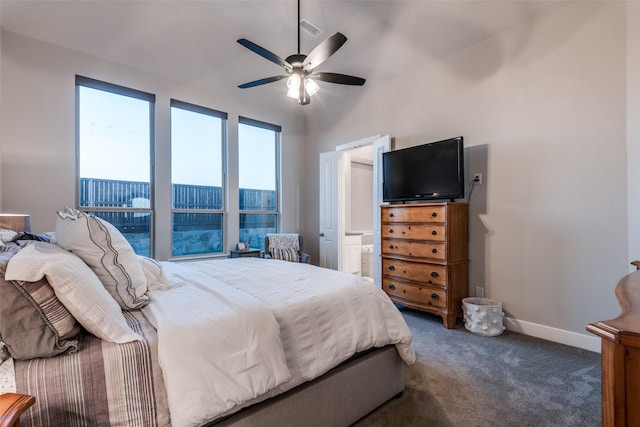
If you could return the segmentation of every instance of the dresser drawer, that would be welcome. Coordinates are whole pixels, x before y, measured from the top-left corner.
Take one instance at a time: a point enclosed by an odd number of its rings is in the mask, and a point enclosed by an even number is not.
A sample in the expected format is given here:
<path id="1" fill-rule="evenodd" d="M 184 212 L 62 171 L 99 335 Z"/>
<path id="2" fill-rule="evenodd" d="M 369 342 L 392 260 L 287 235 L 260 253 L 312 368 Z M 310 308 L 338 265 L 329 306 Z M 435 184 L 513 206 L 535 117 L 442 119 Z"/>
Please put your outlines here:
<path id="1" fill-rule="evenodd" d="M 382 255 L 397 255 L 422 258 L 430 258 L 436 260 L 446 260 L 446 243 L 429 242 L 419 241 L 404 240 L 382 239 Z"/>
<path id="2" fill-rule="evenodd" d="M 448 284 L 447 266 L 434 264 L 411 262 L 388 258 L 382 258 L 382 275 L 385 277 L 392 277 L 446 287 Z"/>
<path id="3" fill-rule="evenodd" d="M 409 301 L 420 304 L 438 306 L 436 307 L 446 308 L 447 304 L 446 297 L 446 291 L 438 288 L 418 283 L 402 282 L 394 280 L 390 278 L 383 278 L 383 289 L 388 295 L 400 298 Z"/>
<path id="4" fill-rule="evenodd" d="M 391 207 L 383 207 L 381 219 L 382 223 L 389 222 L 411 222 L 422 223 L 426 222 L 431 223 L 444 223 L 446 220 L 446 207 L 434 205 L 435 206 L 423 206 L 409 207 L 405 206 Z"/>
<path id="5" fill-rule="evenodd" d="M 382 224 L 382 238 L 397 238 L 417 240 L 446 241 L 445 226 L 438 224 Z"/>

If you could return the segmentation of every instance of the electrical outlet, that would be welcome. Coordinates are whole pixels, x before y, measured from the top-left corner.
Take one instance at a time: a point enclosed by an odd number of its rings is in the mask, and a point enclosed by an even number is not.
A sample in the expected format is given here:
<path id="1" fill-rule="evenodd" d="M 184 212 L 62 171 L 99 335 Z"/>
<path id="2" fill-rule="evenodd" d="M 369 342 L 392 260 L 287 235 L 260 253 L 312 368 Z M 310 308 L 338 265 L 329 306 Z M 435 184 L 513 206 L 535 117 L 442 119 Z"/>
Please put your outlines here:
<path id="1" fill-rule="evenodd" d="M 473 176 L 473 180 L 475 184 L 483 184 L 482 173 L 474 173 Z"/>
<path id="2" fill-rule="evenodd" d="M 476 289 L 475 296 L 480 298 L 484 298 L 484 287 L 477 286 Z"/>

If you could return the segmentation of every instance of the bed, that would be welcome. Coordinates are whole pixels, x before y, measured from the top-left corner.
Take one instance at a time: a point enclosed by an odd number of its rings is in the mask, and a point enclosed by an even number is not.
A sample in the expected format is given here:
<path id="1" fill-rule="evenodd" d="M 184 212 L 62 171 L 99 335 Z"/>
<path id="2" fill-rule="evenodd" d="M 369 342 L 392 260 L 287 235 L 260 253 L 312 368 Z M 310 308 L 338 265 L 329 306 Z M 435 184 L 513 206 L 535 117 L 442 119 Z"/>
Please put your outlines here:
<path id="1" fill-rule="evenodd" d="M 164 426 L 349 425 L 404 390 L 403 366 L 416 360 L 409 330 L 397 309 L 380 289 L 359 277 L 302 263 L 254 258 L 243 258 L 181 262 L 160 262 L 130 254 L 117 233 L 101 220 L 72 212 L 71 219 L 61 217 L 53 242 L 33 240 L 4 244 L 0 253 L 2 337 L 13 356 L 0 365 L 0 390 L 35 396 L 35 403 L 21 418 L 22 425 L 69 425 Z M 8 327 L 9 305 L 23 305 L 32 312 L 29 322 L 41 321 L 40 327 Z M 77 247 L 67 241 L 67 225 L 90 233 Z M 105 239 L 98 262 L 87 254 L 100 235 Z M 36 350 L 19 337 L 32 334 L 37 329 Z M 105 249 L 118 254 L 109 258 L 118 266 L 105 262 Z M 42 309 L 54 299 L 60 304 L 52 309 Z"/>

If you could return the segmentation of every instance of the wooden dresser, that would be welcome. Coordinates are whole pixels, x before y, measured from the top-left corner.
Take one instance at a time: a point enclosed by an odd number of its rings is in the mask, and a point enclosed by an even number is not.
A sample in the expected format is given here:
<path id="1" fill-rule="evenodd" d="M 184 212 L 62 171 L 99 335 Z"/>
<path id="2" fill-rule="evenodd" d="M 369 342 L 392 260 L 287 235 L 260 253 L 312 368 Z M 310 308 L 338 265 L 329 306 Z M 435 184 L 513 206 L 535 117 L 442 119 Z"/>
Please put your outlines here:
<path id="1" fill-rule="evenodd" d="M 462 300 L 468 293 L 468 205 L 463 203 L 443 202 L 399 205 L 385 205 L 381 207 L 381 229 L 382 281 L 383 289 L 394 302 L 416 309 L 430 312 L 441 316 L 446 328 L 451 329 L 455 327 L 456 319 L 461 313 Z"/>
<path id="2" fill-rule="evenodd" d="M 622 314 L 615 319 L 589 324 L 586 329 L 590 332 L 600 336 L 602 340 L 601 354 L 602 362 L 602 426 L 607 427 L 625 427 L 640 426 L 640 270 L 623 277 L 617 285 L 615 292 L 622 309 Z M 639 269 L 640 263 L 634 262 Z"/>

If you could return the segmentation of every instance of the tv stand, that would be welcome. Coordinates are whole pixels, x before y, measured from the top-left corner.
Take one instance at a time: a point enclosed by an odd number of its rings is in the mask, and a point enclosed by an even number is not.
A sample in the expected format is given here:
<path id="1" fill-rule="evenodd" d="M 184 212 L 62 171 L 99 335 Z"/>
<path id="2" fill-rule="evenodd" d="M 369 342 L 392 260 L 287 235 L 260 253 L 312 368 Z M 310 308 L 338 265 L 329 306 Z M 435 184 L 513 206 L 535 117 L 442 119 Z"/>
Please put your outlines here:
<path id="1" fill-rule="evenodd" d="M 394 302 L 412 308 L 433 313 L 442 317 L 445 328 L 455 329 L 456 319 L 461 313 L 462 299 L 468 295 L 468 242 L 467 238 L 468 218 L 468 205 L 463 203 L 440 202 L 381 206 L 382 264 L 382 288 Z"/>

